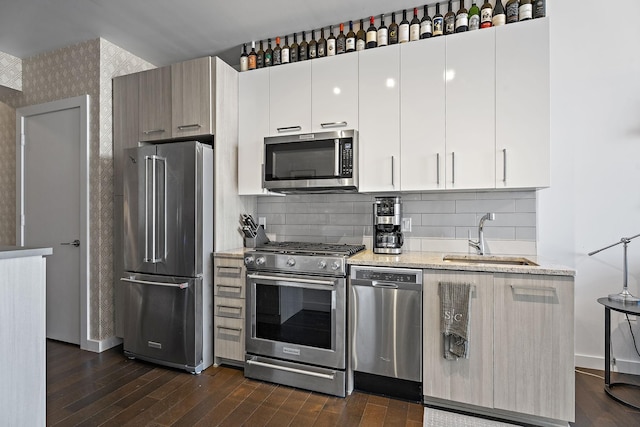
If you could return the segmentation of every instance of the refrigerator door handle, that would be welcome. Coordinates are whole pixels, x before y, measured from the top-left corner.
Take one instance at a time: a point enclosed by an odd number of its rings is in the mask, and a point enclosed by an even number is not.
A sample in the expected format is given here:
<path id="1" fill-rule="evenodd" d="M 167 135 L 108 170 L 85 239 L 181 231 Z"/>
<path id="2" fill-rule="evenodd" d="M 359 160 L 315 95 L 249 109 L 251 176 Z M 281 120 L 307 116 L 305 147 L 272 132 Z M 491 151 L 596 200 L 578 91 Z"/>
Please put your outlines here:
<path id="1" fill-rule="evenodd" d="M 126 282 L 138 284 L 142 284 L 149 285 L 158 286 L 173 287 L 181 289 L 185 289 L 189 287 L 189 282 L 177 283 L 168 283 L 148 281 L 134 279 L 128 278 L 122 278 L 119 280 Z"/>
<path id="2" fill-rule="evenodd" d="M 162 163 L 162 193 L 161 211 L 162 217 L 161 221 L 163 234 L 161 241 L 163 245 L 159 255 L 161 254 L 161 257 L 156 259 L 155 262 L 160 262 L 166 259 L 167 255 L 167 163 L 166 165 L 167 159 L 163 157 L 155 156 L 155 161 Z M 158 231 L 156 229 L 156 234 Z"/>
<path id="3" fill-rule="evenodd" d="M 158 258 L 158 226 L 157 221 L 158 207 L 158 176 L 157 165 L 158 161 L 163 162 L 163 184 L 164 188 L 163 201 L 164 207 L 163 211 L 164 233 L 164 239 L 162 252 L 166 258 L 166 163 L 166 159 L 155 155 L 145 156 L 145 257 L 144 262 L 153 263 L 157 263 L 161 262 L 163 258 Z M 149 245 L 149 204 L 151 204 L 151 245 Z M 149 159 L 151 162 L 151 202 L 149 198 Z M 151 256 L 149 256 L 149 246 L 151 246 Z"/>

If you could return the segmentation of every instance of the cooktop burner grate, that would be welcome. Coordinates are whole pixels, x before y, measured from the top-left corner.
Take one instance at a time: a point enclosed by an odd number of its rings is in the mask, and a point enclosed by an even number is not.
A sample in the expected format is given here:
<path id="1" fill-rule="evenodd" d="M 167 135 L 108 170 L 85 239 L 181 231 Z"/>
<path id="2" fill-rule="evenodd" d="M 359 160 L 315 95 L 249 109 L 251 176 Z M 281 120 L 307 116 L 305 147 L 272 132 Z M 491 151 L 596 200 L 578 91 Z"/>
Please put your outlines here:
<path id="1" fill-rule="evenodd" d="M 311 255 L 315 254 L 320 255 L 332 255 L 330 254 L 351 256 L 365 249 L 365 245 L 337 244 L 316 243 L 308 242 L 269 242 L 264 245 L 256 248 L 256 250 L 278 253 L 298 253 Z"/>

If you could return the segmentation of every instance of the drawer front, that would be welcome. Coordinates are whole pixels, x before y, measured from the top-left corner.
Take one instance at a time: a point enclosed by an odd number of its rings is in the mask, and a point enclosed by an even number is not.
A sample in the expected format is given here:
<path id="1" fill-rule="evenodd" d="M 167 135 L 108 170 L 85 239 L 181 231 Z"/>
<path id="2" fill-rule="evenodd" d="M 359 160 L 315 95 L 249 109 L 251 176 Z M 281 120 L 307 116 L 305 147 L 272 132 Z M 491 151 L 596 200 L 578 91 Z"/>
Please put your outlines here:
<path id="1" fill-rule="evenodd" d="M 215 258 L 214 265 L 214 269 L 215 295 L 218 296 L 236 298 L 245 298 L 245 269 L 242 259 L 219 258 Z"/>
<path id="2" fill-rule="evenodd" d="M 244 299 L 231 298 L 219 297 L 215 296 L 215 316 L 240 319 L 244 319 L 244 307 L 245 303 Z"/>
<path id="3" fill-rule="evenodd" d="M 215 316 L 215 357 L 239 361 L 244 363 L 245 343 L 244 320 Z"/>

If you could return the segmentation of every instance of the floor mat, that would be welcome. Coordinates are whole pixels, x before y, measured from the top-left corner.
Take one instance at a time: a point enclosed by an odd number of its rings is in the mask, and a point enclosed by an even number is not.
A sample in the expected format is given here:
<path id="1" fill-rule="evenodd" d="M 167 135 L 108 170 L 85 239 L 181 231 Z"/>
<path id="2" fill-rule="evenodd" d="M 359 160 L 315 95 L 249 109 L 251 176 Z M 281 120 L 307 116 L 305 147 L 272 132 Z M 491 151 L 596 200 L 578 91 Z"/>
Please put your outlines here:
<path id="1" fill-rule="evenodd" d="M 431 408 L 425 407 L 424 410 L 424 427 L 512 427 L 517 425 L 480 418 Z"/>

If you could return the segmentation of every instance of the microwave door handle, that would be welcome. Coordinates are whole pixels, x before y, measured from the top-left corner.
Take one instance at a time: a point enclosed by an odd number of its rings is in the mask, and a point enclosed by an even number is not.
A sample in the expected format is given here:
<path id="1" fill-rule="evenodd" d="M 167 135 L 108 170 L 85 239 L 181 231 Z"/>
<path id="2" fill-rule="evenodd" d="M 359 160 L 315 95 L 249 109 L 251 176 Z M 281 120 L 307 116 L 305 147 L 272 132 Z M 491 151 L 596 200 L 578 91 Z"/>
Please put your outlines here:
<path id="1" fill-rule="evenodd" d="M 334 147 L 335 158 L 334 173 L 336 177 L 340 177 L 340 140 L 335 138 L 334 142 L 335 148 Z"/>

